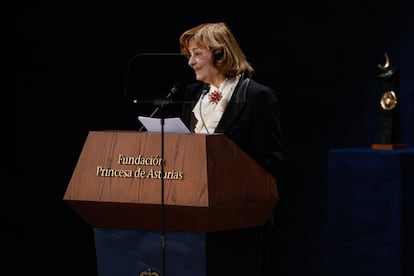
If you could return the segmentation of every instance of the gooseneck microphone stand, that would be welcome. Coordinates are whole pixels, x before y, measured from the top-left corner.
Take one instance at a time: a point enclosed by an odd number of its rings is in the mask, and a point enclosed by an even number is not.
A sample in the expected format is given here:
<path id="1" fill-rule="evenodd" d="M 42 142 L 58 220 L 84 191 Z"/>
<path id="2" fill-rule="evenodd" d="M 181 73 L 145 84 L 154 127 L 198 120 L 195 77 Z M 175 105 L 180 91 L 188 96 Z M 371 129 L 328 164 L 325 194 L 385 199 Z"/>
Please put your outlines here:
<path id="1" fill-rule="evenodd" d="M 161 128 L 161 233 L 160 237 L 161 255 L 161 276 L 165 276 L 165 248 L 166 244 L 165 233 L 165 210 L 164 189 L 164 129 L 165 121 L 163 108 L 164 106 L 163 104 L 159 106 L 160 108 L 160 112 L 161 116 L 160 120 Z"/>

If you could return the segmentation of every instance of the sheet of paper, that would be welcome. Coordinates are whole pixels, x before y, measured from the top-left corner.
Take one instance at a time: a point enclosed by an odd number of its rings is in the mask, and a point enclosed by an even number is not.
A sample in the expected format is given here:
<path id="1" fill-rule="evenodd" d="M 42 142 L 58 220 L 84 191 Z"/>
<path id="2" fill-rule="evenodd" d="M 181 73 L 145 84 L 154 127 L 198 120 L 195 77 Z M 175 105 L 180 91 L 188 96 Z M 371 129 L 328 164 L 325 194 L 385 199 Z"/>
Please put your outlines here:
<path id="1" fill-rule="evenodd" d="M 177 118 L 165 118 L 164 121 L 164 132 L 186 133 L 190 133 L 190 131 L 185 125 L 180 118 L 176 117 Z M 139 121 L 141 122 L 148 132 L 161 132 L 161 119 L 159 118 L 154 118 L 142 116 L 138 116 Z"/>

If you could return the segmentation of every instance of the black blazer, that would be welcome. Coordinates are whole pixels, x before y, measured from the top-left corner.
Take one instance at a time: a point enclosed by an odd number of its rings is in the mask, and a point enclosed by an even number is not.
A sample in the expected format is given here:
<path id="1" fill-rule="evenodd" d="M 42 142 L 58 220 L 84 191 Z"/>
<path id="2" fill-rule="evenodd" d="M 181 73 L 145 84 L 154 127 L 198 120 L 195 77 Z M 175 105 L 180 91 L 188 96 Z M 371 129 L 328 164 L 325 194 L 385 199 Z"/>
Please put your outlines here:
<path id="1" fill-rule="evenodd" d="M 215 130 L 215 133 L 223 133 L 277 179 L 281 172 L 284 162 L 280 122 L 278 107 L 279 102 L 276 91 L 249 78 L 241 78 Z M 185 94 L 186 100 L 194 103 L 184 108 L 182 118 L 185 124 L 193 131 L 196 121 L 192 113 L 194 106 L 201 95 L 202 89 L 208 89 L 208 85 L 199 82 L 187 86 Z"/>

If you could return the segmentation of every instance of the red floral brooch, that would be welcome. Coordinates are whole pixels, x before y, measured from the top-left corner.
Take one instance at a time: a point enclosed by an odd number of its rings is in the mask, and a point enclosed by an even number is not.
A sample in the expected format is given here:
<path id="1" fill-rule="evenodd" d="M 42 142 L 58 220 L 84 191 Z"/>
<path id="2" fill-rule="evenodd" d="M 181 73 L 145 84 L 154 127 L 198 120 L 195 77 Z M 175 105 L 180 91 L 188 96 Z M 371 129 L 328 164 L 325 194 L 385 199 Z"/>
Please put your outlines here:
<path id="1" fill-rule="evenodd" d="M 222 97 L 222 93 L 218 91 L 215 91 L 213 92 L 208 95 L 209 101 L 211 103 L 217 104 L 221 99 Z"/>

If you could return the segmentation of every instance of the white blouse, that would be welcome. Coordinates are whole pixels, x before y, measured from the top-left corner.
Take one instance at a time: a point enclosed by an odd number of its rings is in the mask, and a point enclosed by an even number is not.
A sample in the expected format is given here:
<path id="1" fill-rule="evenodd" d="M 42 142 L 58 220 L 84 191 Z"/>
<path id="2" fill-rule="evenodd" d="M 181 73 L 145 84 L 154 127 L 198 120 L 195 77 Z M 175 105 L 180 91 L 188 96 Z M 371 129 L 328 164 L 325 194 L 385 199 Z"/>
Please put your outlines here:
<path id="1" fill-rule="evenodd" d="M 194 130 L 195 133 L 214 133 L 215 129 L 216 128 L 233 93 L 236 85 L 240 78 L 240 75 L 229 80 L 227 79 L 221 83 L 219 87 L 216 87 L 210 84 L 210 91 L 204 96 L 204 98 L 202 94 L 199 100 L 193 109 L 194 116 L 198 120 Z"/>

